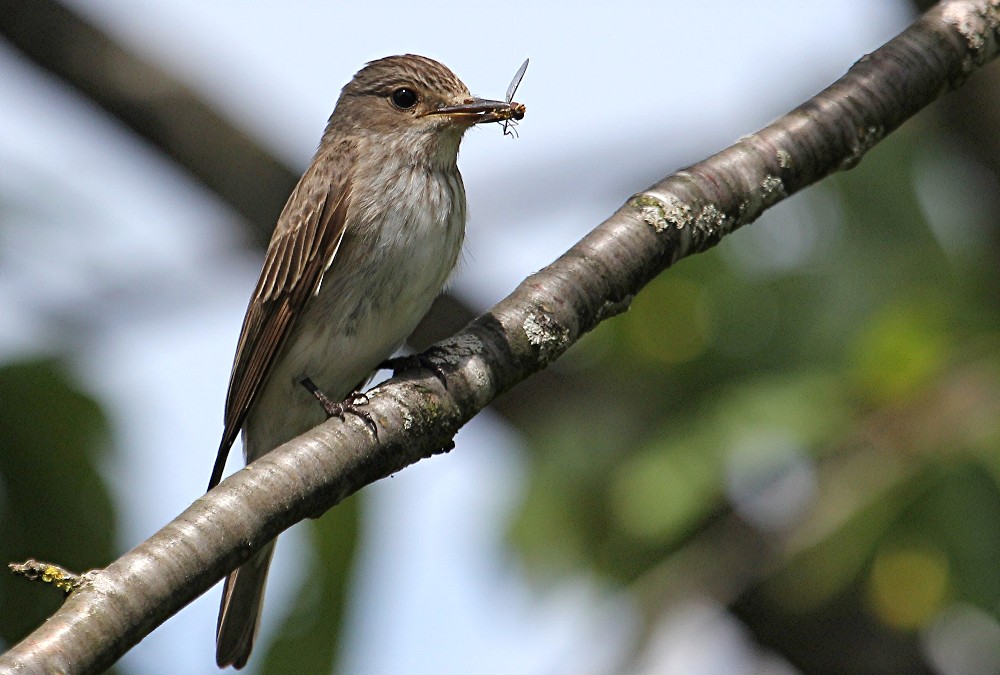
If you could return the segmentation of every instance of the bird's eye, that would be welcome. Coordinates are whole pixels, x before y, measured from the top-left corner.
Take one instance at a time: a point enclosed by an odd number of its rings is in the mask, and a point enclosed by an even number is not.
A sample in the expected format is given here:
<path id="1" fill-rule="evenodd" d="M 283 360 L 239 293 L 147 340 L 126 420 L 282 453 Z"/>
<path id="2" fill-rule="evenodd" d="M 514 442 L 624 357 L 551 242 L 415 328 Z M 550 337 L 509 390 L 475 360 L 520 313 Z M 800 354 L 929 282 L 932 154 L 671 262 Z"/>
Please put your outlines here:
<path id="1" fill-rule="evenodd" d="M 409 109 L 415 106 L 418 100 L 417 92 L 409 88 L 404 87 L 396 89 L 391 95 L 390 98 L 393 105 L 400 109 Z"/>

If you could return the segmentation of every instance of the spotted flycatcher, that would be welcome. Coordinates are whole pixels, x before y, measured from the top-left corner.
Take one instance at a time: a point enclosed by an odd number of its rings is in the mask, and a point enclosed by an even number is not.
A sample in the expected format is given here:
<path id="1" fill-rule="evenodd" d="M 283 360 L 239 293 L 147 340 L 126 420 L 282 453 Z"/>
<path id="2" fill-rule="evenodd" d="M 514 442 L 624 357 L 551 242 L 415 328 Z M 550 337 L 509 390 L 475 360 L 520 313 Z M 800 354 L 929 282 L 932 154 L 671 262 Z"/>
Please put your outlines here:
<path id="1" fill-rule="evenodd" d="M 473 98 L 464 84 L 444 65 L 424 57 L 404 54 L 369 62 L 343 89 L 314 158 L 285 205 L 276 226 L 242 326 L 227 395 L 224 432 L 209 487 L 219 483 L 229 449 L 242 429 L 245 459 L 248 463 L 323 421 L 327 413 L 314 396 L 338 402 L 366 381 L 379 364 L 398 348 L 427 311 L 455 266 L 464 235 L 467 202 L 456 160 L 463 133 L 475 124 L 523 117 L 523 105 Z M 271 542 L 226 578 L 217 631 L 217 661 L 220 667 L 246 665 L 258 629 L 267 572 L 275 542 Z"/>

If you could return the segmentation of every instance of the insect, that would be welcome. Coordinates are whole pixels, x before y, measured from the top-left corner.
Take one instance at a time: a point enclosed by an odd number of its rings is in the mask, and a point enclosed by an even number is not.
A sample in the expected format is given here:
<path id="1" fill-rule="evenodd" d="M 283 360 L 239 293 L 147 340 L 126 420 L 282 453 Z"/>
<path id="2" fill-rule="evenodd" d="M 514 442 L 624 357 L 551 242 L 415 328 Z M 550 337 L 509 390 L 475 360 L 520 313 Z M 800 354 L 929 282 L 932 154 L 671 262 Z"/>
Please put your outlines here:
<path id="1" fill-rule="evenodd" d="M 516 72 L 509 85 L 506 92 L 505 100 L 510 106 L 503 116 L 503 131 L 504 135 L 511 135 L 516 137 L 518 132 L 514 129 L 518 120 L 523 119 L 525 112 L 525 105 L 511 101 L 524 76 L 530 60 L 526 59 Z"/>

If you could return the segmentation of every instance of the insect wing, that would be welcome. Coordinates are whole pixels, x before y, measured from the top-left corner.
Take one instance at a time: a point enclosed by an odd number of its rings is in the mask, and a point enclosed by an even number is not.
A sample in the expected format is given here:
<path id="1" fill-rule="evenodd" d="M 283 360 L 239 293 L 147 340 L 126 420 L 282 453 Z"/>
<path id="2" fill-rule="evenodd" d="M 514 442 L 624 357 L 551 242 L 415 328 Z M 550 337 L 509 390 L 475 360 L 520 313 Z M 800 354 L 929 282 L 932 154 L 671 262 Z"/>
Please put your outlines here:
<path id="1" fill-rule="evenodd" d="M 506 93 L 506 102 L 510 103 L 524 76 L 529 63 L 529 59 L 526 59 L 517 71 L 511 81 Z"/>

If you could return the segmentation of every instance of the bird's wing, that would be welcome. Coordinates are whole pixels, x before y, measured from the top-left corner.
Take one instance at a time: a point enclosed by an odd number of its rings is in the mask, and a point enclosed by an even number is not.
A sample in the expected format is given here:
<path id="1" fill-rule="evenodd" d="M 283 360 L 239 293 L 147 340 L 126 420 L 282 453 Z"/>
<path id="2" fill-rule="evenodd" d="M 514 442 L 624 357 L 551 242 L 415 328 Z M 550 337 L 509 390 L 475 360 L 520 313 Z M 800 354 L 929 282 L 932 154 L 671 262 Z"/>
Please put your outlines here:
<path id="1" fill-rule="evenodd" d="M 344 235 L 347 206 L 351 187 L 349 178 L 352 159 L 348 151 L 314 162 L 300 180 L 285 206 L 269 245 L 260 277 L 249 304 L 238 344 L 227 395 L 224 431 L 208 490 L 220 483 L 227 456 L 290 331 L 309 299 L 318 291 L 325 273 L 332 264 Z"/>

